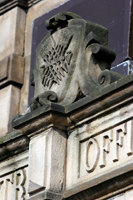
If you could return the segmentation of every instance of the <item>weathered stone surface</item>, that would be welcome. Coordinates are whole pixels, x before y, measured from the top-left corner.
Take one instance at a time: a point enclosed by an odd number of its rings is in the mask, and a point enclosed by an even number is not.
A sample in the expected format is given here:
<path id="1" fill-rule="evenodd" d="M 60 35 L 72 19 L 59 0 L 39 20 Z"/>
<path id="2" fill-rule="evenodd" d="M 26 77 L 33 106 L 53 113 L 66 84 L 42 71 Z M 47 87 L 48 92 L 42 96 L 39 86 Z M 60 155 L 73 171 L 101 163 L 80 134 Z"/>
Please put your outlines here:
<path id="1" fill-rule="evenodd" d="M 1 172 L 0 174 L 0 178 L 7 174 L 9 174 L 9 172 L 12 172 L 18 169 L 23 168 L 28 166 L 28 151 L 24 151 L 24 152 L 16 156 L 15 154 L 11 159 L 4 160 L 6 161 L 1 162 L 0 167 Z"/>
<path id="2" fill-rule="evenodd" d="M 37 193 L 39 194 L 33 195 L 26 200 L 62 200 L 62 195 L 57 193 L 54 193 L 50 191 L 46 191 L 42 192 Z"/>
<path id="3" fill-rule="evenodd" d="M 32 137 L 30 142 L 29 157 L 29 184 L 28 191 L 32 196 L 32 192 L 33 194 L 38 190 L 51 191 L 54 193 L 62 193 L 62 189 L 64 180 L 64 170 L 65 160 L 66 142 L 66 138 L 67 138 L 66 134 L 62 131 L 57 130 L 52 128 L 48 129 L 48 130 L 43 132 L 37 136 L 33 138 Z"/>
<path id="4" fill-rule="evenodd" d="M 27 178 L 28 166 L 27 168 L 28 162 L 28 152 L 24 152 L 24 153 L 16 157 L 15 155 L 11 160 L 7 160 L 1 163 L 0 168 L 0 199 L 3 200 L 20 199 L 25 200 L 23 199 L 28 198 L 27 189 Z"/>
<path id="5" fill-rule="evenodd" d="M 29 76 L 30 70 L 30 56 L 27 56 L 25 59 L 24 75 L 23 80 L 23 84 L 21 88 L 21 92 L 20 105 L 20 112 L 22 115 L 26 114 L 28 106 L 28 102 L 29 90 L 29 85 L 30 79 L 29 81 L 30 74 Z"/>
<path id="6" fill-rule="evenodd" d="M 85 183 L 83 187 L 82 185 L 82 191 L 74 195 L 69 191 L 69 197 L 63 199 L 72 200 L 85 200 L 83 199 L 92 200 L 96 199 L 99 200 L 107 199 L 111 200 L 117 198 L 118 196 L 125 195 L 122 193 L 126 191 L 124 190 L 128 190 L 131 189 L 133 177 L 133 171 L 131 171 L 127 173 L 109 180 L 103 183 L 97 184 L 96 186 L 89 188 L 86 190 L 84 189 L 85 184 L 86 186 L 88 185 L 86 184 Z M 73 192 L 75 192 L 75 189 L 77 188 L 73 188 Z M 121 195 L 117 195 L 120 194 L 121 192 Z M 80 188 L 81 190 L 81 187 Z M 110 197 L 112 198 L 109 198 Z"/>
<path id="7" fill-rule="evenodd" d="M 67 1 L 68 0 L 46 0 L 44 1 L 45 0 L 41 1 L 37 4 L 31 7 L 28 11 L 26 21 L 25 39 L 25 56 L 27 56 L 31 55 L 31 51 L 32 35 L 32 29 L 33 21 L 40 16 L 46 13 L 55 8 L 63 3 Z"/>
<path id="8" fill-rule="evenodd" d="M 107 198 L 107 200 L 114 200 L 112 199 L 117 200 L 132 200 L 133 196 L 133 190 L 131 189 L 129 190 L 128 190 L 125 192 L 121 192 L 121 194 L 115 196 L 110 197 L 112 198 Z M 111 193 L 106 196 L 110 195 L 111 196 Z M 99 200 L 102 199 L 101 197 Z"/>
<path id="9" fill-rule="evenodd" d="M 17 54 L 13 54 L 7 57 L 3 60 L 2 60 L 0 64 L 0 68 L 2 68 L 0 87 L 1 88 L 2 88 L 7 85 L 11 83 L 14 83 L 21 86 L 23 83 L 23 78 L 24 58 L 20 56 L 15 55 Z"/>
<path id="10" fill-rule="evenodd" d="M 15 86 L 11 85 L 8 86 L 0 90 L 0 103 L 1 107 L 0 112 L 1 119 L 0 124 L 0 135 L 1 137 L 5 135 L 6 133 L 12 129 L 11 124 L 9 125 L 8 126 L 9 120 L 11 117 L 13 115 L 17 113 L 18 113 L 19 106 L 20 90 L 20 89 Z"/>
<path id="11" fill-rule="evenodd" d="M 102 89 L 97 92 L 90 95 L 74 103 L 69 106 L 64 107 L 56 104 L 57 103 L 51 103 L 45 106 L 43 106 L 33 111 L 32 112 L 18 118 L 13 121 L 13 127 L 17 129 L 23 134 L 31 134 L 32 131 L 36 132 L 38 128 L 44 130 L 51 126 L 57 127 L 62 129 L 67 130 L 71 129 L 78 125 L 83 123 L 86 121 L 91 120 L 103 114 L 105 115 L 106 113 L 111 112 L 115 109 L 117 109 L 119 105 L 124 105 L 127 101 L 127 103 L 132 100 L 133 94 L 133 74 L 130 75 Z M 119 117 L 120 112 L 117 112 L 117 116 Z M 39 118 L 39 123 L 35 120 Z"/>
<path id="12" fill-rule="evenodd" d="M 37 109 L 23 116 L 13 120 L 13 127 L 20 131 L 20 133 L 26 135 L 24 138 L 30 137 L 29 164 L 28 187 L 29 197 L 26 199 L 33 200 L 40 200 L 44 199 L 49 200 L 53 199 L 56 200 L 66 199 L 70 200 L 87 199 L 92 200 L 97 199 L 99 200 L 113 197 L 117 200 L 128 198 L 131 192 L 125 194 L 125 191 L 130 189 L 133 179 L 133 151 L 132 147 L 133 135 L 133 121 L 132 117 L 133 113 L 133 75 L 124 78 L 107 70 L 100 74 L 104 69 L 108 69 L 114 55 L 112 52 L 97 42 L 97 38 L 92 32 L 87 38 L 86 49 L 91 46 L 89 53 L 85 53 L 85 59 L 91 60 L 89 64 L 95 69 L 90 70 L 89 77 L 91 77 L 95 83 L 101 85 L 105 83 L 104 87 L 97 87 L 98 91 L 95 91 L 95 84 L 88 80 L 84 83 L 88 74 L 79 78 L 75 71 L 75 77 L 80 79 L 81 85 L 83 84 L 82 90 L 86 97 L 71 104 L 66 106 L 64 105 L 56 104 L 56 96 L 53 88 L 52 95 L 48 92 L 41 95 L 36 98 L 36 104 L 31 105 Z M 57 28 L 59 21 L 67 20 L 59 15 L 47 21 L 47 28 Z M 58 44 L 53 51 L 53 58 L 61 56 L 54 56 L 55 52 L 60 50 Z M 44 45 L 41 52 L 45 60 L 45 54 L 47 50 Z M 64 53 L 68 49 L 70 44 L 66 44 L 70 37 L 64 45 Z M 67 65 L 73 57 L 72 53 L 66 59 Z M 15 144 L 11 147 L 17 147 L 19 140 L 14 140 Z M 99 60 L 99 57 L 102 61 L 94 64 L 93 61 Z M 95 64 L 101 67 L 97 72 Z M 30 61 L 27 56 L 27 63 L 28 69 Z M 93 89 L 88 87 L 89 83 L 92 83 Z M 23 94 L 28 89 L 24 86 Z M 64 186 L 64 193 L 62 198 L 62 189 Z M 39 108 L 39 103 L 45 105 Z M 48 101 L 47 96 L 54 104 Z M 55 35 L 59 39 L 58 35 L 55 31 Z M 73 98 L 72 93 L 68 96 Z M 102 44 L 107 42 L 106 38 L 102 37 L 106 40 Z M 62 53 L 62 60 L 64 60 L 64 56 Z M 44 86 L 46 84 L 43 76 Z M 67 153 L 66 150 L 66 141 L 67 143 Z M 57 33 L 62 32 L 59 29 Z M 82 96 L 79 95 L 76 100 Z M 47 54 L 51 59 L 51 55 Z M 75 88 L 75 84 L 71 84 Z M 69 136 L 67 141 L 67 133 Z M 7 149 L 9 147 L 7 141 Z M 59 76 L 58 71 L 56 76 Z M 25 195 L 22 190 L 22 195 Z M 77 61 L 74 59 L 73 63 Z M 22 148 L 23 144 L 19 146 Z M 81 57 L 78 62 L 80 63 Z M 9 176 L 7 179 L 10 181 Z"/>
<path id="13" fill-rule="evenodd" d="M 40 164 L 41 168 L 37 173 L 33 173 L 35 167 L 31 167 L 30 172 L 32 172 L 30 176 L 31 180 L 29 185 L 29 189 L 30 194 L 34 194 L 28 199 L 32 200 L 37 198 L 41 200 L 44 196 L 46 191 L 45 190 L 47 183 L 43 182 L 42 178 L 37 178 L 43 173 L 43 177 L 46 177 L 44 173 L 49 174 L 46 169 L 47 169 L 46 150 L 46 144 L 50 144 L 46 138 L 52 137 L 51 136 L 53 129 L 46 131 L 50 126 L 55 127 L 69 131 L 69 137 L 67 142 L 66 173 L 66 184 L 63 198 L 72 200 L 89 198 L 91 200 L 104 196 L 108 197 L 112 194 L 117 194 L 117 191 L 131 185 L 133 179 L 132 162 L 133 152 L 132 148 L 133 126 L 132 116 L 133 114 L 133 106 L 132 102 L 133 94 L 133 73 L 127 77 L 125 77 L 93 94 L 81 100 L 76 102 L 72 105 L 65 107 L 52 103 L 46 106 L 39 108 L 32 112 L 18 118 L 13 121 L 13 126 L 23 134 L 27 134 L 31 139 L 31 151 L 30 155 L 35 155 L 36 151 L 40 157 L 32 157 L 30 166 L 34 166 L 33 163 L 37 163 L 41 160 Z M 54 154 L 54 145 L 53 147 L 53 153 L 51 153 L 51 158 Z M 33 191 L 38 191 L 38 192 L 35 196 Z M 54 185 L 50 187 L 57 188 Z M 94 108 L 90 106 L 94 104 Z M 54 173 L 55 168 L 52 168 Z M 39 192 L 39 189 L 44 191 Z M 109 195 L 107 196 L 107 191 Z"/>
<path id="14" fill-rule="evenodd" d="M 20 7 L 28 8 L 35 4 L 36 3 L 42 0 L 11 0 L 13 1 L 7 0 L 1 0 L 0 5 L 0 14 L 1 14 L 17 6 L 22 6 Z"/>
<path id="15" fill-rule="evenodd" d="M 15 129 L 20 130 L 18 131 L 22 134 L 33 135 L 37 134 L 38 131 L 39 133 L 51 127 L 55 127 L 63 130 L 67 130 L 68 125 L 69 127 L 70 119 L 65 116 L 64 109 L 62 106 L 58 106 L 54 104 L 49 105 L 45 106 L 44 106 L 32 112 L 28 113 L 25 115 L 13 120 L 12 125 Z M 29 122 L 30 120 L 30 124 Z M 24 123 L 24 127 L 23 125 Z M 38 119 L 40 120 L 37 120 Z"/>
<path id="16" fill-rule="evenodd" d="M 132 200 L 133 196 L 133 189 L 130 190 L 126 192 L 125 193 L 125 199 L 123 200 Z"/>
<path id="17" fill-rule="evenodd" d="M 25 21 L 26 15 L 25 11 L 18 7 L 15 8 L 6 13 L 1 16 L 0 17 L 0 25 L 1 23 L 0 30 L 1 35 L 0 46 L 1 46 L 0 51 L 0 61 L 11 54 L 15 53 L 19 55 L 23 55 L 24 39 L 24 35 Z"/>
<path id="18" fill-rule="evenodd" d="M 30 107 L 31 107 L 31 111 L 36 109 L 39 107 L 49 103 L 49 101 L 65 106 L 69 105 L 78 100 L 122 78 L 122 75 L 112 71 L 109 71 L 111 64 L 115 58 L 115 52 L 114 52 L 107 48 L 107 44 L 108 32 L 106 28 L 102 26 L 88 21 L 83 19 L 79 16 L 73 13 L 69 12 L 61 12 L 49 19 L 45 22 L 47 29 L 52 29 L 51 33 L 47 34 L 43 39 L 38 46 L 36 50 L 36 59 L 33 71 L 35 88 L 34 97 L 32 100 Z"/>
<path id="19" fill-rule="evenodd" d="M 1 71 L 0 76 L 0 81 L 1 81 L 7 78 L 8 76 L 8 61 L 9 63 L 8 58 L 6 58 L 0 62 L 0 73 Z"/>
<path id="20" fill-rule="evenodd" d="M 17 199 L 22 199 L 24 200 L 25 195 L 26 197 L 25 193 L 26 175 L 26 169 L 20 169 L 22 170 L 15 171 L 15 172 L 3 177 L 4 178 L 0 178 L 0 194 L 1 200 L 3 200 L 8 199 L 6 200 L 14 199 L 15 197 L 15 199 L 19 198 Z"/>
<path id="21" fill-rule="evenodd" d="M 105 182 L 105 186 L 107 183 L 107 181 L 111 181 L 112 177 L 114 179 L 117 177 L 122 176 L 126 173 L 132 173 L 133 159 L 133 151 L 132 147 L 133 135 L 133 122 L 132 118 L 133 112 L 133 105 L 130 101 L 117 110 L 113 109 L 115 110 L 105 115 L 107 116 L 98 117 L 92 121 L 89 121 L 84 124 L 84 126 L 78 127 L 73 131 L 71 133 L 68 139 L 67 147 L 67 151 L 66 184 L 66 191 L 64 197 L 69 199 L 69 196 L 73 195 L 77 193 L 77 197 L 70 197 L 70 199 L 78 199 L 78 193 L 84 193 L 83 190 L 87 190 L 92 188 L 92 192 L 94 191 L 93 187 L 98 187 L 97 184 L 101 184 Z M 124 178 L 125 182 L 120 177 L 121 184 L 129 185 L 129 179 Z M 98 191 L 95 195 L 95 198 L 98 197 Z M 109 193 L 109 187 L 105 189 Z M 114 186 L 114 190 L 116 190 L 115 185 Z M 112 191 L 113 189 L 113 183 L 112 185 Z M 92 200 L 94 197 L 92 195 Z"/>
<path id="22" fill-rule="evenodd" d="M 63 3 L 67 1 L 68 0 L 47 0 L 45 1 L 41 1 L 29 8 L 26 19 L 25 36 L 25 45 L 24 49 L 25 49 L 24 53 L 26 58 L 25 59 L 25 65 L 24 80 L 24 84 L 21 91 L 21 97 L 20 108 L 20 112 L 23 114 L 25 114 L 27 110 L 28 100 L 29 82 L 30 67 L 30 63 L 31 49 L 32 37 L 33 21 L 40 16 L 46 13 Z M 34 1 L 28 3 L 33 3 L 34 5 Z"/>
<path id="23" fill-rule="evenodd" d="M 5 136 L 0 138 L 0 161 L 4 160 L 20 153 L 28 149 L 29 147 L 29 140 L 26 136 L 22 136 L 19 132 L 15 131 Z"/>

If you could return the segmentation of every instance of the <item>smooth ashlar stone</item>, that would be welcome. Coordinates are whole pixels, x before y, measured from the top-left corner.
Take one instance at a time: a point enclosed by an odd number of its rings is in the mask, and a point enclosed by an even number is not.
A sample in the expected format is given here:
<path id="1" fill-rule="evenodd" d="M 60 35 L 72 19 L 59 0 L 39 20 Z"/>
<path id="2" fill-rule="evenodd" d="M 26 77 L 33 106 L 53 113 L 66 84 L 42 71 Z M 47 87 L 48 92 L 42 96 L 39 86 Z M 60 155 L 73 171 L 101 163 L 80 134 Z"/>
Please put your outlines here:
<path id="1" fill-rule="evenodd" d="M 20 90 L 18 87 L 11 85 L 8 86 L 0 90 L 0 106 L 1 104 L 0 114 L 1 118 L 0 123 L 0 135 L 1 137 L 5 135 L 8 131 L 12 129 L 11 125 L 8 126 L 9 121 L 12 116 L 13 115 L 17 113 L 18 113 L 19 106 Z"/>
<path id="2" fill-rule="evenodd" d="M 11 10 L 0 16 L 0 25 L 1 23 L 0 30 L 1 35 L 0 46 L 0 60 L 1 60 L 11 54 L 15 53 L 19 55 L 23 55 L 24 38 L 24 34 L 25 24 L 26 14 L 24 10 L 18 7 L 16 7 Z"/>

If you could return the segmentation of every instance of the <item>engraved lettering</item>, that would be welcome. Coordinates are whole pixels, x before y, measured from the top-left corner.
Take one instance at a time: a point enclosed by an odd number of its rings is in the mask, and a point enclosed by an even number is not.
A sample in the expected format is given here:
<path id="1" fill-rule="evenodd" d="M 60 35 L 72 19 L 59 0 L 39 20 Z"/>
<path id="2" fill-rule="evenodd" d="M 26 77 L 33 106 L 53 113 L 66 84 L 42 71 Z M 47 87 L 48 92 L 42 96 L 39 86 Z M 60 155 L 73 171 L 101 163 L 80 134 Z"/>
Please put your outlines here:
<path id="1" fill-rule="evenodd" d="M 124 146 L 123 145 L 124 136 L 126 133 L 126 124 L 123 124 L 125 125 L 121 128 L 116 128 L 114 131 L 114 149 L 113 147 L 114 153 L 114 157 L 113 162 L 115 162 L 119 160 L 119 155 L 118 151 L 119 153 L 119 148 Z"/>
<path id="2" fill-rule="evenodd" d="M 90 138 L 87 144 L 86 151 L 86 158 L 85 162 L 86 170 L 87 172 L 91 172 L 94 171 L 95 168 L 97 164 L 99 156 L 99 146 L 97 140 L 94 138 L 91 139 Z M 91 159 L 91 163 L 90 161 Z"/>
<path id="3" fill-rule="evenodd" d="M 17 200 L 25 200 L 25 197 L 24 197 L 26 193 L 25 186 L 24 186 L 26 179 L 26 177 L 24 169 L 17 171 L 13 173 L 12 174 L 5 177 L 1 178 L 0 183 L 0 198 L 1 196 L 0 200 L 7 200 L 15 198 L 13 199 Z"/>
<path id="4" fill-rule="evenodd" d="M 105 153 L 107 153 L 107 155 L 110 151 L 110 142 L 112 142 L 113 141 L 112 136 L 112 131 L 109 131 L 111 132 L 107 135 L 102 136 L 102 142 L 103 142 L 100 154 L 101 154 L 100 157 L 100 167 L 105 167 L 106 163 L 105 158 Z"/>
<path id="5" fill-rule="evenodd" d="M 8 200 L 8 190 L 10 186 L 10 184 L 13 184 L 13 178 L 12 175 L 9 176 L 5 178 L 4 177 L 2 181 L 0 181 L 0 186 L 1 194 L 0 195 L 2 200 Z"/>
<path id="6" fill-rule="evenodd" d="M 127 134 L 128 132 L 127 137 L 127 155 L 129 156 L 133 154 L 133 120 L 129 121 L 127 123 Z"/>
<path id="7" fill-rule="evenodd" d="M 20 170 L 14 173 L 15 177 L 14 179 L 14 183 L 16 187 L 16 194 L 15 192 L 16 199 L 15 197 L 16 200 L 23 199 L 24 199 L 24 196 L 26 192 L 25 189 L 24 185 L 26 178 L 24 170 L 22 170 L 24 169 Z"/>
<path id="8" fill-rule="evenodd" d="M 121 158 L 126 159 L 126 157 L 133 155 L 133 120 L 131 120 L 129 121 L 101 134 L 98 135 L 94 138 L 89 139 L 85 150 L 85 170 L 90 173 L 91 172 L 92 172 L 98 168 L 103 168 L 107 166 L 112 164 L 114 162 L 118 162 Z"/>

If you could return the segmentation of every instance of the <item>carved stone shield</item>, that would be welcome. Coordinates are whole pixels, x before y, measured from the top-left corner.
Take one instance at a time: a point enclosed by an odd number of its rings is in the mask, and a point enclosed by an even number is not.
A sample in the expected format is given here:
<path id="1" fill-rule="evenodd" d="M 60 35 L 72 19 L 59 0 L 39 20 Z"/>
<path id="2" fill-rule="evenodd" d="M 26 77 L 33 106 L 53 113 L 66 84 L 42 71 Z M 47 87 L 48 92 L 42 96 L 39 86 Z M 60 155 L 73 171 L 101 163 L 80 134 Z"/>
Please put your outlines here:
<path id="1" fill-rule="evenodd" d="M 36 50 L 36 60 L 33 72 L 34 74 L 35 91 L 34 98 L 31 104 L 35 106 L 31 106 L 33 110 L 40 105 L 46 104 L 47 100 L 54 101 L 58 101 L 58 105 L 59 104 L 66 106 L 83 97 L 90 94 L 95 91 L 103 87 L 107 84 L 111 83 L 112 80 L 115 80 L 115 76 L 108 72 L 110 68 L 111 62 L 113 62 L 115 58 L 115 53 L 111 50 L 107 48 L 108 33 L 107 29 L 100 25 L 87 21 L 83 19 L 79 16 L 75 14 L 66 12 L 63 12 L 58 14 L 45 22 L 48 29 L 54 29 L 41 41 Z M 101 72 L 104 73 L 100 76 Z M 54 97 L 50 96 L 54 94 Z M 35 105 L 36 100 L 36 107 Z"/>

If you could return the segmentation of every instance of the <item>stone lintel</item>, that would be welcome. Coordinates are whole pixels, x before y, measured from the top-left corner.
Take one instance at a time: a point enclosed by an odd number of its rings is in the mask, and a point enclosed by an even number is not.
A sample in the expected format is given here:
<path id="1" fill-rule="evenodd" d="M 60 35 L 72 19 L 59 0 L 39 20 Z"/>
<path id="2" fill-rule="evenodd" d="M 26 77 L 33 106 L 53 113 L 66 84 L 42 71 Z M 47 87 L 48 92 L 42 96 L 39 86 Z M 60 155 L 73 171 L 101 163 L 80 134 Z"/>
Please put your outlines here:
<path id="1" fill-rule="evenodd" d="M 100 90 L 91 94 L 84 98 L 68 106 L 64 107 L 59 105 L 55 103 L 49 103 L 48 105 L 44 106 L 41 107 L 14 120 L 12 123 L 13 128 L 17 129 L 18 130 L 23 134 L 28 134 L 26 135 L 35 134 L 38 132 L 43 131 L 48 128 L 52 126 L 61 129 L 65 130 L 69 130 L 74 128 L 80 124 L 84 123 L 86 121 L 94 119 L 94 118 L 118 108 L 119 107 L 127 103 L 132 100 L 133 96 L 133 74 L 132 74 L 115 82 L 108 86 L 107 86 Z"/>
<path id="2" fill-rule="evenodd" d="M 21 86 L 23 83 L 23 72 L 24 62 L 24 58 L 15 54 L 13 54 L 3 59 L 0 63 L 0 69 L 1 73 L 0 78 L 0 88 L 2 88 L 11 83 L 13 83 L 17 84 Z"/>
<path id="3" fill-rule="evenodd" d="M 9 10 L 17 6 L 22 6 L 20 7 L 28 8 L 35 4 L 36 3 L 40 1 L 41 0 L 11 0 L 13 1 L 7 0 L 2 0 L 0 3 L 0 15 Z"/>

